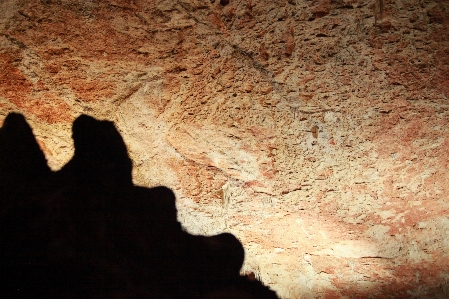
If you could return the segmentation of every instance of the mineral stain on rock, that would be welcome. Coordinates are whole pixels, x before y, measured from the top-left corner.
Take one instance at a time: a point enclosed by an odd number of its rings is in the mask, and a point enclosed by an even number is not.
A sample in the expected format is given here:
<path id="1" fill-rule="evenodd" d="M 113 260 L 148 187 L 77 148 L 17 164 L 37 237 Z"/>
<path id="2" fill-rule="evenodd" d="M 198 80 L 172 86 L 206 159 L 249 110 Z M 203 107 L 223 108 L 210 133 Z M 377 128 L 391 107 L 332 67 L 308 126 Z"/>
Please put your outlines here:
<path id="1" fill-rule="evenodd" d="M 449 196 L 448 166 L 449 98 L 449 2 L 440 0 L 420 1 L 283 0 L 231 1 L 224 7 L 219 0 L 151 0 L 71 1 L 9 0 L 0 2 L 0 124 L 11 111 L 21 112 L 29 122 L 52 170 L 67 168 L 74 149 L 70 131 L 74 118 L 82 113 L 113 121 L 125 141 L 133 162 L 133 183 L 142 186 L 168 185 L 176 195 L 177 219 L 186 231 L 196 235 L 216 235 L 226 231 L 237 237 L 245 249 L 245 262 L 240 273 L 252 273 L 284 299 L 311 298 L 448 298 L 449 261 L 447 200 Z M 70 224 L 75 232 L 86 230 L 89 222 L 72 216 L 48 221 Z M 32 182 L 35 174 L 45 163 L 25 175 L 23 180 Z M 48 206 L 55 210 L 68 211 L 67 205 L 55 205 L 51 199 Z M 100 190 L 114 190 L 114 183 L 102 181 Z M 1 177 L 5 186 L 14 182 L 12 174 Z M 132 229 L 131 215 L 119 221 Z M 369 229 L 379 225 L 386 228 L 373 235 Z M 315 124 L 319 127 L 316 139 L 311 129 Z M 223 197 L 222 186 L 226 183 L 227 196 Z M 99 224 L 91 231 L 105 231 Z M 50 196 L 57 201 L 60 191 Z M 113 164 L 105 168 L 115 173 Z"/>
<path id="2" fill-rule="evenodd" d="M 313 138 L 317 139 L 318 138 L 318 134 L 319 128 L 317 126 L 313 126 L 311 129 L 311 131 Z"/>

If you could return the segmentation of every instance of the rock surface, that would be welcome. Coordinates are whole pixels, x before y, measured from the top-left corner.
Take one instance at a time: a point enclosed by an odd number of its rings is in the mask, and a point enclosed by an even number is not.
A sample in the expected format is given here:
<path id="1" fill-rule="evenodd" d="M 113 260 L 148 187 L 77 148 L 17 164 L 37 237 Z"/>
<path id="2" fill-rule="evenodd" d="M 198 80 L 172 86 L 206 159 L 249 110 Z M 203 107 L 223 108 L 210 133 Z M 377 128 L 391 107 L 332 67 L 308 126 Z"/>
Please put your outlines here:
<path id="1" fill-rule="evenodd" d="M 0 3 L 0 124 L 10 111 L 19 111 L 27 117 L 52 170 L 60 169 L 74 154 L 70 131 L 72 121 L 82 113 L 114 121 L 127 144 L 133 164 L 133 183 L 145 186 L 165 185 L 174 190 L 177 198 L 178 219 L 190 233 L 200 234 L 234 233 L 245 246 L 246 257 L 242 273 L 253 273 L 283 298 L 411 298 L 443 298 L 449 296 L 449 216 L 448 133 L 449 123 L 449 6 L 446 0 L 374 0 L 344 0 L 200 1 L 196 0 L 132 1 L 7 0 Z"/>

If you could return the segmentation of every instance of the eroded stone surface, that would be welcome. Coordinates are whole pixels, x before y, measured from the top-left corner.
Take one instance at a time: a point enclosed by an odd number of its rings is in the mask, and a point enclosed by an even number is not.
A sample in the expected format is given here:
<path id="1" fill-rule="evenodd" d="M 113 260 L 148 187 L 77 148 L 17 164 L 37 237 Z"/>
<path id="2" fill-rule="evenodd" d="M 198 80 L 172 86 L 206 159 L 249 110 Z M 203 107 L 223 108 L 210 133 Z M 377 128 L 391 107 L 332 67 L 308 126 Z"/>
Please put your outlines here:
<path id="1" fill-rule="evenodd" d="M 114 121 L 123 135 L 133 161 L 135 183 L 147 186 L 163 184 L 175 190 L 177 197 L 178 217 L 189 232 L 207 234 L 230 231 L 241 240 L 248 254 L 243 271 L 254 273 L 285 298 L 342 298 L 349 296 L 384 298 L 447 296 L 448 264 L 448 156 L 449 37 L 448 4 L 444 1 L 383 1 L 384 8 L 381 14 L 374 1 L 231 1 L 225 6 L 219 1 L 170 0 L 160 1 L 36 1 L 8 0 L 0 4 L 0 62 L 1 66 L 0 111 L 3 119 L 9 111 L 19 111 L 27 116 L 52 169 L 57 169 L 69 160 L 73 150 L 70 138 L 70 124 L 81 112 Z"/>

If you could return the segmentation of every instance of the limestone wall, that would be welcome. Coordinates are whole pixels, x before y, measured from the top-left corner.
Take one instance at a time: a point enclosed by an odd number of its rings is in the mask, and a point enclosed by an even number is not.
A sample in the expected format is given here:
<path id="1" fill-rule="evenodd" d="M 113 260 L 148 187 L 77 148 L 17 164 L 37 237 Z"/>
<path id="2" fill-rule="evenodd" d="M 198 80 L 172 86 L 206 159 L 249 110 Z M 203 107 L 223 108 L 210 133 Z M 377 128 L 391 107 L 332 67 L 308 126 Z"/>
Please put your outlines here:
<path id="1" fill-rule="evenodd" d="M 5 0 L 0 3 L 0 125 L 9 111 L 24 113 L 32 126 L 51 168 L 60 169 L 73 154 L 70 132 L 72 120 L 82 113 L 114 121 L 126 141 L 134 166 L 134 183 L 146 186 L 166 185 L 177 194 L 178 218 L 189 232 L 208 235 L 226 231 L 235 234 L 246 247 L 246 260 L 242 272 L 252 272 L 284 298 L 443 298 L 449 296 L 449 151 L 449 2 L 442 0 L 325 0 L 317 1 L 295 0 L 164 0 Z"/>

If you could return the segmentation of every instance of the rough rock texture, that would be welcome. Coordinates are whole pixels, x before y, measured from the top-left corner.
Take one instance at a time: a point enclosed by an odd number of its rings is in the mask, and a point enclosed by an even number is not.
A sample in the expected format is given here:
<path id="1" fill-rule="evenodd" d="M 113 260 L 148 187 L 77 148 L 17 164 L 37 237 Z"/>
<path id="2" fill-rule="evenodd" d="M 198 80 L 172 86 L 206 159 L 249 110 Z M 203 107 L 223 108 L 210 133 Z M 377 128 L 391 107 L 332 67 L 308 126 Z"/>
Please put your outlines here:
<path id="1" fill-rule="evenodd" d="M 18 111 L 27 116 L 52 169 L 58 169 L 69 160 L 73 152 L 69 125 L 81 112 L 114 121 L 124 138 L 134 164 L 133 182 L 144 186 L 165 185 L 176 191 L 178 218 L 190 233 L 213 234 L 225 231 L 237 236 L 247 250 L 243 272 L 252 272 L 284 298 L 444 298 L 449 296 L 449 178 L 448 131 L 449 123 L 449 3 L 442 0 L 335 0 L 205 1 L 195 0 L 135 1 L 7 0 L 0 2 L 0 113 L 3 119 L 9 111 Z"/>

